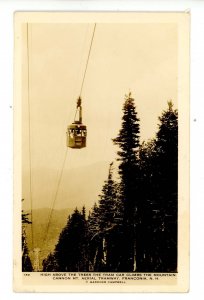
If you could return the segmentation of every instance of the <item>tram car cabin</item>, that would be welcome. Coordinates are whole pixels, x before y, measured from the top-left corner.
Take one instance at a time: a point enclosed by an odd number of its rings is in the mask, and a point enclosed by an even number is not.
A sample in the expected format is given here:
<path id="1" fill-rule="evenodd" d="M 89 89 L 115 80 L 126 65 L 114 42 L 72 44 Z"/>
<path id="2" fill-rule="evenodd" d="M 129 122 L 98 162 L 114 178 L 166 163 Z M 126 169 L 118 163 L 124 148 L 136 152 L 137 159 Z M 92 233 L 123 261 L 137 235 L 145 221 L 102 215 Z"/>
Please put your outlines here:
<path id="1" fill-rule="evenodd" d="M 81 98 L 79 98 L 77 102 L 77 107 L 76 114 L 79 113 L 79 120 L 74 120 L 74 122 L 70 125 L 68 126 L 67 131 L 67 147 L 76 149 L 80 149 L 86 147 L 86 142 L 87 130 L 86 126 L 82 124 L 82 113 Z"/>

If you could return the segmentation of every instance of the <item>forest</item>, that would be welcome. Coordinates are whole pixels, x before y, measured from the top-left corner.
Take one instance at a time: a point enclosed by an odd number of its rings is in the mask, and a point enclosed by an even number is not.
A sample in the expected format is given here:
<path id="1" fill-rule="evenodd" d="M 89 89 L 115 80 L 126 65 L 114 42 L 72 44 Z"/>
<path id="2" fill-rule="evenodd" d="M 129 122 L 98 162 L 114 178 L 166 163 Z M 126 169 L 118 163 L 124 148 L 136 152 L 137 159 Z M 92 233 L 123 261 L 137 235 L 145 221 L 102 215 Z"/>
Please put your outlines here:
<path id="1" fill-rule="evenodd" d="M 53 272 L 57 271 L 66 272 L 177 272 L 177 236 L 178 204 L 178 111 L 174 107 L 172 101 L 167 102 L 167 106 L 158 119 L 158 128 L 155 136 L 146 142 L 140 142 L 140 121 L 136 108 L 135 101 L 130 93 L 124 98 L 122 122 L 118 134 L 112 141 L 117 149 L 116 161 L 111 163 L 107 167 L 107 178 L 102 187 L 98 199 L 93 199 L 93 208 L 87 213 L 85 205 L 80 211 L 77 207 L 68 217 L 66 226 L 62 230 L 54 250 L 43 262 L 43 272 Z M 30 225 L 29 216 L 22 212 L 22 271 L 33 271 L 26 240 L 26 232 L 25 227 Z M 113 173 L 116 168 L 118 176 L 117 181 Z"/>

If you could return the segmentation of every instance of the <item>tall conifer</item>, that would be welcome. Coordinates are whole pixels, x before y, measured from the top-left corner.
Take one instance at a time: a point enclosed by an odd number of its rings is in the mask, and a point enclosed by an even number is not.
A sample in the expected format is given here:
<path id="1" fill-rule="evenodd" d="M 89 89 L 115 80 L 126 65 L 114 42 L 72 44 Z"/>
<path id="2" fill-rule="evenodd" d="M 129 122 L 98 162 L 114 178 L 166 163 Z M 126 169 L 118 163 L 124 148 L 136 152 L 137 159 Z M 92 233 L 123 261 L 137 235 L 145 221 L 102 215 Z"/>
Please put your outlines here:
<path id="1" fill-rule="evenodd" d="M 111 163 L 109 169 L 108 179 L 104 184 L 101 195 L 99 195 L 100 199 L 99 200 L 99 227 L 100 231 L 104 231 L 111 228 L 115 222 L 114 218 L 115 218 L 116 211 L 117 193 L 117 184 L 114 182 L 113 177 L 113 163 Z"/>
<path id="2" fill-rule="evenodd" d="M 120 246 L 122 247 L 121 262 L 120 267 L 121 271 L 132 271 L 136 269 L 136 261 L 135 263 L 136 255 L 136 226 L 139 221 L 139 214 L 138 214 L 140 198 L 139 191 L 140 180 L 139 157 L 140 135 L 139 119 L 137 116 L 136 108 L 134 102 L 134 100 L 131 96 L 130 92 L 129 95 L 125 96 L 125 102 L 123 108 L 122 126 L 117 137 L 113 140 L 114 144 L 119 146 L 120 150 L 117 152 L 119 164 L 119 173 L 121 181 L 120 183 L 121 197 L 123 205 L 123 211 L 124 213 L 123 218 L 124 244 Z"/>
<path id="3" fill-rule="evenodd" d="M 27 242 L 26 230 L 26 226 L 32 223 L 29 219 L 29 213 L 25 213 L 22 209 L 21 215 L 22 223 L 22 271 L 25 272 L 29 272 L 33 271 L 32 263 L 30 258 L 29 253 Z M 24 200 L 23 198 L 22 201 Z"/>
<path id="4" fill-rule="evenodd" d="M 174 109 L 171 100 L 168 103 L 168 109 L 164 111 L 159 119 L 160 123 L 156 141 L 156 180 L 159 185 L 157 189 L 157 199 L 161 214 L 160 227 L 159 248 L 161 264 L 158 267 L 159 271 L 176 271 L 177 267 L 177 230 L 178 196 L 178 111 Z"/>

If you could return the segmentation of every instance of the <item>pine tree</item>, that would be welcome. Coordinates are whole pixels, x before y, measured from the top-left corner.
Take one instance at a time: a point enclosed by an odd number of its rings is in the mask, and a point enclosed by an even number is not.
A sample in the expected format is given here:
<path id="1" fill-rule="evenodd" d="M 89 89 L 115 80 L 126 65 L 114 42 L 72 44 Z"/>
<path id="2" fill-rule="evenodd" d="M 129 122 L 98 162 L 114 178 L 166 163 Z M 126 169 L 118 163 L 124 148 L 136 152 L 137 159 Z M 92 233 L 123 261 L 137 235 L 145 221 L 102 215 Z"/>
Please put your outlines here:
<path id="1" fill-rule="evenodd" d="M 104 184 L 101 195 L 99 195 L 99 220 L 98 218 L 99 224 L 99 230 L 103 232 L 107 230 L 109 230 L 113 227 L 115 223 L 115 219 L 117 202 L 117 184 L 114 182 L 113 177 L 113 171 L 112 166 L 113 168 L 113 163 L 111 163 L 109 169 L 108 179 Z"/>
<path id="2" fill-rule="evenodd" d="M 155 241 L 155 237 L 157 232 L 157 227 L 158 213 L 159 211 L 157 201 L 157 192 L 158 184 L 156 181 L 155 172 L 157 167 L 155 163 L 156 151 L 156 140 L 152 139 L 147 142 L 143 142 L 140 148 L 140 167 L 142 179 L 141 183 L 142 197 L 141 205 L 142 205 L 141 209 L 143 213 L 141 222 L 140 227 L 140 232 L 143 237 L 140 241 L 139 246 L 139 250 L 141 259 L 140 264 L 138 271 L 147 272 L 155 271 L 155 265 L 156 257 L 159 257 L 157 245 Z"/>
<path id="3" fill-rule="evenodd" d="M 122 256 L 120 267 L 121 271 L 131 271 L 135 270 L 135 254 L 136 248 L 135 244 L 137 239 L 136 234 L 136 226 L 139 222 L 139 211 L 140 193 L 139 189 L 140 183 L 139 152 L 140 140 L 140 132 L 139 119 L 137 116 L 136 108 L 134 102 L 134 100 L 131 96 L 130 92 L 129 95 L 125 97 L 125 102 L 123 108 L 122 126 L 117 137 L 113 140 L 114 144 L 118 145 L 120 149 L 117 153 L 119 157 L 116 159 L 120 162 L 119 167 L 119 173 L 121 181 L 120 183 L 121 197 L 123 205 L 123 219 L 124 239 L 121 251 L 122 251 L 121 258 Z"/>
<path id="4" fill-rule="evenodd" d="M 92 268 L 96 271 L 113 271 L 114 261 L 118 252 L 115 248 L 114 233 L 118 224 L 118 206 L 117 189 L 118 185 L 116 183 L 113 179 L 113 163 L 111 163 L 109 167 L 108 178 L 104 183 L 102 190 L 101 195 L 99 195 L 99 201 L 98 208 L 95 203 L 92 213 L 89 218 L 90 244 L 89 242 L 90 250 L 90 261 Z"/>
<path id="5" fill-rule="evenodd" d="M 73 214 L 68 220 L 67 224 L 60 234 L 59 240 L 55 248 L 54 255 L 58 269 L 57 271 L 67 271 L 69 272 L 80 271 L 84 272 L 88 270 L 88 262 L 87 239 L 87 226 L 85 216 L 85 209 L 84 207 L 82 213 L 79 212 L 77 208 L 76 208 Z"/>
<path id="6" fill-rule="evenodd" d="M 33 270 L 33 269 L 31 261 L 29 254 L 27 243 L 26 232 L 26 226 L 33 223 L 29 220 L 29 213 L 25 213 L 22 209 L 21 215 L 22 225 L 22 271 L 25 272 L 32 272 Z M 22 201 L 24 200 L 23 198 Z"/>
<path id="7" fill-rule="evenodd" d="M 169 102 L 167 110 L 163 112 L 159 120 L 158 131 L 155 139 L 147 143 L 143 143 L 140 149 L 140 162 L 142 177 L 141 187 L 143 191 L 142 197 L 143 199 L 143 213 L 141 225 L 141 233 L 146 237 L 140 241 L 140 251 L 144 253 L 141 266 L 142 271 L 153 271 L 168 272 L 175 271 L 177 267 L 177 206 L 178 162 L 178 111 L 174 110 L 172 102 Z"/>
<path id="8" fill-rule="evenodd" d="M 100 231 L 99 224 L 99 208 L 97 204 L 95 203 L 97 202 L 95 202 L 93 207 L 89 215 L 88 220 L 88 225 L 89 239 L 93 239 L 93 238 L 97 233 L 98 235 L 99 229 Z"/>
<path id="9" fill-rule="evenodd" d="M 88 217 L 88 240 L 89 264 L 89 271 L 98 271 L 98 248 L 100 241 L 100 236 L 99 217 L 99 208 L 95 201 L 95 203 Z"/>
<path id="10" fill-rule="evenodd" d="M 168 271 L 166 272 L 176 271 L 177 267 L 177 231 L 178 197 L 178 111 L 173 109 L 173 105 L 170 100 L 168 103 L 168 109 L 162 113 L 162 115 L 159 119 L 160 122 L 156 140 L 156 151 L 157 153 L 155 162 L 157 166 L 156 170 L 158 189 L 157 200 L 160 207 L 160 215 L 161 215 L 159 227 L 160 236 L 158 238 L 160 242 L 159 245 L 160 259 L 161 263 L 158 267 L 158 271 Z"/>
<path id="11" fill-rule="evenodd" d="M 54 272 L 58 270 L 59 269 L 59 265 L 58 267 L 57 263 L 54 253 L 50 253 L 46 259 L 44 259 L 42 264 L 43 266 L 43 272 Z"/>

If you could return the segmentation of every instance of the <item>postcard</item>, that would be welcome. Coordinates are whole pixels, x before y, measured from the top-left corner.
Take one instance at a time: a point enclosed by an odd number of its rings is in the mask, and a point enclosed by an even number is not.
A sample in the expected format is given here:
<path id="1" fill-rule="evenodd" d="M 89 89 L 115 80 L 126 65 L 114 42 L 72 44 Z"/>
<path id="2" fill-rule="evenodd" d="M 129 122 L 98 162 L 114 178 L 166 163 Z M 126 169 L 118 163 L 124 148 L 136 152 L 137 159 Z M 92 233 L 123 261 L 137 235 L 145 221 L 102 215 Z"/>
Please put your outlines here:
<path id="1" fill-rule="evenodd" d="M 190 14 L 186 12 L 163 12 L 159 13 L 121 12 L 16 12 L 14 18 L 15 35 L 14 64 L 14 268 L 14 290 L 18 292 L 187 292 L 189 288 L 189 42 L 189 28 Z"/>

